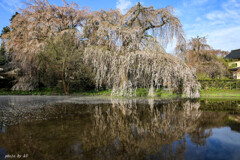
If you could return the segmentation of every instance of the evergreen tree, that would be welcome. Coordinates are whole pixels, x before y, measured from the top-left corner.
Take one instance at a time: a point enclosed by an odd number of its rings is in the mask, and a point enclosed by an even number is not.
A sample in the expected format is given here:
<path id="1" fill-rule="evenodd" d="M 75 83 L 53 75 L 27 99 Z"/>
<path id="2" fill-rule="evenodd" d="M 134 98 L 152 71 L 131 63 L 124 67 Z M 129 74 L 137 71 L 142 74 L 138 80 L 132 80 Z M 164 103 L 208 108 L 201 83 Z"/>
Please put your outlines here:
<path id="1" fill-rule="evenodd" d="M 20 13 L 16 12 L 15 13 L 11 18 L 10 21 L 12 22 L 15 17 Z"/>
<path id="2" fill-rule="evenodd" d="M 4 65 L 6 62 L 5 54 L 4 43 L 1 44 L 0 53 L 0 65 Z"/>

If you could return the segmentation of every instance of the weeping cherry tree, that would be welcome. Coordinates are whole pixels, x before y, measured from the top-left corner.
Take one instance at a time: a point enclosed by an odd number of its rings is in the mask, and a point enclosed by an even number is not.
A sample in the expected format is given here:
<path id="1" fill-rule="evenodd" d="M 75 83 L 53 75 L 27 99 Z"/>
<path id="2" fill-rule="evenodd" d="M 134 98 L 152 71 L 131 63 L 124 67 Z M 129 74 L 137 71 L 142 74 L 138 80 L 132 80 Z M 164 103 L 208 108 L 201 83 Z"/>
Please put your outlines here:
<path id="1" fill-rule="evenodd" d="M 140 87 L 149 88 L 149 96 L 154 96 L 154 89 L 166 86 L 172 90 L 183 93 L 188 97 L 199 97 L 199 91 L 200 86 L 193 71 L 181 60 L 171 55 L 167 54 L 163 48 L 165 45 L 172 41 L 175 36 L 178 44 L 185 44 L 184 34 L 181 23 L 178 18 L 173 15 L 173 8 L 169 7 L 158 9 L 151 7 L 144 7 L 139 3 L 133 7 L 124 15 L 123 15 L 117 10 L 104 11 L 104 10 L 94 12 L 88 16 L 83 27 L 83 38 L 85 38 L 86 47 L 84 56 L 87 63 L 93 65 L 93 72 L 96 73 L 96 86 L 100 89 L 103 85 L 112 89 L 112 95 L 129 96 L 134 96 L 136 93 L 136 89 Z"/>

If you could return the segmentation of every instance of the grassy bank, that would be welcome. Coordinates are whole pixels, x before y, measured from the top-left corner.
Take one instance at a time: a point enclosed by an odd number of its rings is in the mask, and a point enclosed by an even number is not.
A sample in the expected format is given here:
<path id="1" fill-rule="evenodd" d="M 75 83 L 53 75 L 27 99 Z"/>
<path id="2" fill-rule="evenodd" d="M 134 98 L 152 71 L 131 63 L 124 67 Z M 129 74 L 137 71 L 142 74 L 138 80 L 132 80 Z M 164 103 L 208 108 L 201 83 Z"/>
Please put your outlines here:
<path id="1" fill-rule="evenodd" d="M 210 89 L 206 90 L 202 90 L 200 91 L 201 95 L 201 98 L 225 98 L 223 99 L 229 98 L 240 99 L 240 90 L 236 90 L 222 89 Z"/>
<path id="2" fill-rule="evenodd" d="M 58 89 L 50 88 L 41 88 L 41 89 L 33 91 L 10 91 L 5 89 L 1 89 L 0 91 L 0 95 L 48 95 L 46 96 L 55 95 L 65 95 L 63 91 Z M 70 95 L 77 96 L 110 96 L 111 94 L 111 90 L 93 90 L 89 91 L 75 91 L 70 93 Z M 181 96 L 173 93 L 169 91 L 158 89 L 159 90 L 155 90 L 155 97 L 164 98 L 177 98 Z M 136 96 L 139 97 L 148 97 L 148 89 L 139 88 L 138 90 L 137 88 Z"/>
<path id="3" fill-rule="evenodd" d="M 235 99 L 240 99 L 240 90 L 227 90 L 229 89 L 222 90 L 216 89 L 212 88 L 214 89 L 202 90 L 200 91 L 201 95 L 201 98 L 213 98 L 220 99 L 218 98 L 224 99 L 228 98 Z M 59 89 L 53 88 L 41 88 L 41 89 L 33 91 L 10 91 L 6 89 L 1 89 L 0 91 L 0 95 L 48 95 L 46 96 L 55 95 L 65 95 L 63 91 Z M 110 96 L 111 94 L 111 90 L 92 90 L 90 91 L 77 91 L 71 92 L 70 96 L 71 95 L 80 96 Z M 183 97 L 184 99 L 184 96 L 175 94 L 171 92 L 166 90 L 162 90 L 158 89 L 159 90 L 155 90 L 155 97 L 164 98 L 174 98 Z M 139 88 L 136 93 L 137 97 L 148 97 L 148 89 Z"/>

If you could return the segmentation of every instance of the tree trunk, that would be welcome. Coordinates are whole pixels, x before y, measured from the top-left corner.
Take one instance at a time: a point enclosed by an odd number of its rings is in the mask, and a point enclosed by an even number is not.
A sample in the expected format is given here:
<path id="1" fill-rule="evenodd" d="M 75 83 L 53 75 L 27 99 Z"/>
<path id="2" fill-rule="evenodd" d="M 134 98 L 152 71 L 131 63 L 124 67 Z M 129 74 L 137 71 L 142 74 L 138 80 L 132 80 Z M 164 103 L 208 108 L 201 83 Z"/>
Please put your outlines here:
<path id="1" fill-rule="evenodd" d="M 62 73 L 62 80 L 64 92 L 67 96 L 69 93 L 69 92 L 66 87 L 66 83 L 64 73 Z"/>
<path id="2" fill-rule="evenodd" d="M 70 76 L 68 72 L 68 76 L 67 80 L 68 78 L 67 83 L 67 92 L 69 95 L 70 87 Z"/>

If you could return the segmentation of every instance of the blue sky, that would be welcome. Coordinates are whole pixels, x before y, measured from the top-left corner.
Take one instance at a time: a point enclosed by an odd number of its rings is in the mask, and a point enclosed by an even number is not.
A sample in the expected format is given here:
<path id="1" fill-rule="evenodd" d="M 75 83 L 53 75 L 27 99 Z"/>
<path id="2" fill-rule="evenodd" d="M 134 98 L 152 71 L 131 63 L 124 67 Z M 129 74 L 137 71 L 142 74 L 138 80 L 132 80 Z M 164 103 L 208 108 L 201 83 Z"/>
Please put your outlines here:
<path id="1" fill-rule="evenodd" d="M 187 39 L 190 39 L 191 37 L 202 36 L 206 36 L 209 44 L 216 49 L 220 49 L 229 51 L 240 48 L 240 0 L 86 0 L 66 0 L 69 2 L 73 1 L 79 4 L 80 7 L 87 6 L 94 10 L 106 9 L 105 10 L 118 8 L 124 12 L 129 8 L 134 5 L 139 1 L 146 6 L 152 5 L 156 8 L 161 8 L 165 7 L 169 5 L 175 7 L 175 15 L 178 16 L 183 25 L 184 30 L 186 34 Z M 0 31 L 5 26 L 9 25 L 9 20 L 14 13 L 20 8 L 24 8 L 24 0 L 0 0 Z M 63 4 L 61 0 L 48 0 L 52 4 L 62 5 Z M 171 46 L 167 48 L 168 53 L 173 51 L 172 47 Z"/>

